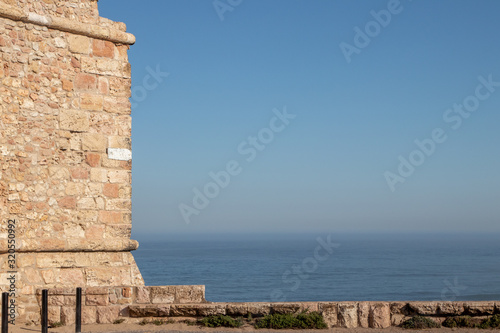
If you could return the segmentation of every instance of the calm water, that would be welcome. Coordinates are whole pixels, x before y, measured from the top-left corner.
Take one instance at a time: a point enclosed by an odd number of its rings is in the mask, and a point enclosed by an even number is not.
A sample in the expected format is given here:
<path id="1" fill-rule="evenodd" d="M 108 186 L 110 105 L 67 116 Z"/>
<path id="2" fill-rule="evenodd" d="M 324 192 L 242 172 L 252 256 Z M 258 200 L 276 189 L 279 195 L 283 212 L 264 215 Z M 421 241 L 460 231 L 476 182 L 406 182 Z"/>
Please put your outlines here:
<path id="1" fill-rule="evenodd" d="M 338 247 L 319 247 L 318 237 L 327 242 L 327 235 L 208 236 L 204 237 L 178 236 L 160 240 L 138 237 L 141 245 L 134 255 L 147 285 L 158 285 L 199 284 L 206 285 L 206 298 L 210 301 L 332 301 L 359 300 L 500 300 L 500 235 L 494 235 L 341 235 L 331 234 L 331 243 L 338 243 Z"/>

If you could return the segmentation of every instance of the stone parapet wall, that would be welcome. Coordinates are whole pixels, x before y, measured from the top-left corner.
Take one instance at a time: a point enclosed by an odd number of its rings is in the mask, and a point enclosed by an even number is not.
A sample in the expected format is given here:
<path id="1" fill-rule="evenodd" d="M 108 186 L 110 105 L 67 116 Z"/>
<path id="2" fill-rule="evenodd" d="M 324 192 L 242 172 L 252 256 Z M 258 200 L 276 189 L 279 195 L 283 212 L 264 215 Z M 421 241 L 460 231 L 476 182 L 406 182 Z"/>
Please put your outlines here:
<path id="1" fill-rule="evenodd" d="M 212 315 L 227 315 L 235 317 L 251 315 L 254 317 L 258 317 L 276 313 L 281 314 L 292 314 L 304 311 L 315 311 L 322 314 L 329 328 L 386 328 L 400 325 L 406 320 L 417 315 L 429 317 L 441 323 L 446 317 L 465 315 L 481 317 L 500 313 L 500 301 L 484 301 L 482 302 L 301 302 L 279 303 L 216 303 L 194 304 L 168 304 L 154 305 L 134 304 L 129 306 L 128 315 L 131 322 L 137 322 L 145 318 L 158 318 L 163 319 L 173 317 L 190 317 L 197 318 Z"/>
<path id="2" fill-rule="evenodd" d="M 122 319 L 129 323 L 138 323 L 144 320 L 184 319 L 189 318 L 195 319 L 213 315 L 226 315 L 234 317 L 245 317 L 250 314 L 255 318 L 271 314 L 296 314 L 304 311 L 321 313 L 329 328 L 387 328 L 393 326 L 399 326 L 406 320 L 418 315 L 431 318 L 437 322 L 442 322 L 449 317 L 466 315 L 479 318 L 500 313 L 500 301 L 459 301 L 451 302 L 441 301 L 379 302 L 375 301 L 357 302 L 286 302 L 282 303 L 262 302 L 245 302 L 241 303 L 227 302 L 208 302 L 205 298 L 205 285 L 193 286 L 134 286 L 89 287 L 83 288 L 82 307 L 82 319 L 84 324 L 98 324 L 112 323 L 116 320 Z M 49 288 L 49 322 L 60 322 L 66 325 L 74 324 L 76 304 L 76 288 Z M 38 315 L 36 311 L 40 310 L 41 289 L 36 289 L 37 304 L 24 308 L 32 322 L 38 322 Z"/>
<path id="3" fill-rule="evenodd" d="M 17 21 L 21 21 L 60 30 L 125 44 L 134 44 L 135 38 L 132 34 L 126 33 L 126 25 L 121 22 L 115 22 L 99 16 L 97 6 L 97 0 L 48 0 L 42 1 L 20 0 L 0 0 L 0 16 Z"/>
<path id="4" fill-rule="evenodd" d="M 1 0 L 0 5 L 7 5 L 40 15 L 51 15 L 55 17 L 65 18 L 77 21 L 77 22 L 92 23 L 97 23 L 99 19 L 98 6 L 98 0 L 45 0 L 41 1 L 25 0 Z"/>
<path id="5" fill-rule="evenodd" d="M 172 306 L 190 303 L 202 304 L 207 302 L 204 297 L 205 291 L 205 286 L 155 286 L 125 287 L 87 287 L 82 289 L 82 324 L 93 324 L 98 323 L 102 324 L 111 323 L 117 319 L 131 317 L 130 312 L 135 308 L 130 304 L 136 304 L 145 308 L 150 307 L 156 309 L 149 314 L 156 317 L 170 315 Z M 58 322 L 68 325 L 75 323 L 76 295 L 76 288 L 55 288 L 49 289 L 48 306 L 49 322 L 53 323 Z M 41 298 L 41 288 L 36 291 L 38 304 L 25 308 L 28 313 L 28 320 L 38 323 Z M 117 283 L 112 285 L 121 285 Z"/>

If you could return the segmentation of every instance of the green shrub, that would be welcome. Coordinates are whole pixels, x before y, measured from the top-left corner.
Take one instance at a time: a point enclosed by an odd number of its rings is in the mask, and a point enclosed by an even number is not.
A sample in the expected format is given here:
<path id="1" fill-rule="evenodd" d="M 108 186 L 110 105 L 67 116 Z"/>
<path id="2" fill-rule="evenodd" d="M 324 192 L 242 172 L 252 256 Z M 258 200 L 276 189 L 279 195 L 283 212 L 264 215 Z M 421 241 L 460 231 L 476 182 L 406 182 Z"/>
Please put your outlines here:
<path id="1" fill-rule="evenodd" d="M 496 314 L 484 320 L 483 321 L 482 323 L 478 325 L 478 327 L 483 329 L 492 328 L 500 328 L 500 314 Z"/>
<path id="2" fill-rule="evenodd" d="M 441 327 L 441 325 L 430 319 L 425 317 L 420 316 L 416 316 L 409 319 L 402 323 L 402 328 L 407 329 L 420 329 L 433 328 L 437 328 Z"/>
<path id="3" fill-rule="evenodd" d="M 456 317 L 450 317 L 445 320 L 442 324 L 442 326 L 450 328 L 462 327 L 463 328 L 473 328 L 477 326 L 477 325 L 470 316 L 460 316 Z"/>
<path id="4" fill-rule="evenodd" d="M 149 324 L 149 323 L 150 322 L 145 319 L 143 319 L 140 323 L 139 321 L 139 325 L 143 326 Z"/>
<path id="5" fill-rule="evenodd" d="M 52 328 L 55 328 L 64 326 L 64 324 L 63 323 L 59 321 L 60 322 L 54 322 L 50 324 L 51 329 Z"/>
<path id="6" fill-rule="evenodd" d="M 241 320 L 237 320 L 225 315 L 218 315 L 216 316 L 209 316 L 199 320 L 199 323 L 204 326 L 209 327 L 215 328 L 216 327 L 233 327 L 233 328 L 242 326 L 242 322 Z"/>
<path id="7" fill-rule="evenodd" d="M 155 326 L 159 326 L 163 325 L 163 321 L 162 320 L 154 319 L 156 320 L 152 320 L 151 323 L 152 324 L 157 325 Z"/>
<path id="8" fill-rule="evenodd" d="M 123 318 L 118 319 L 114 320 L 113 324 L 120 324 L 124 322 L 126 320 Z"/>
<path id="9" fill-rule="evenodd" d="M 327 326 L 323 319 L 322 315 L 317 312 L 303 312 L 295 315 L 291 314 L 276 314 L 268 315 L 256 321 L 255 328 L 284 329 L 292 329 L 296 328 L 301 329 L 322 329 L 327 328 Z"/>
<path id="10" fill-rule="evenodd" d="M 183 322 L 189 326 L 193 326 L 197 324 L 197 321 L 193 320 L 186 320 Z"/>

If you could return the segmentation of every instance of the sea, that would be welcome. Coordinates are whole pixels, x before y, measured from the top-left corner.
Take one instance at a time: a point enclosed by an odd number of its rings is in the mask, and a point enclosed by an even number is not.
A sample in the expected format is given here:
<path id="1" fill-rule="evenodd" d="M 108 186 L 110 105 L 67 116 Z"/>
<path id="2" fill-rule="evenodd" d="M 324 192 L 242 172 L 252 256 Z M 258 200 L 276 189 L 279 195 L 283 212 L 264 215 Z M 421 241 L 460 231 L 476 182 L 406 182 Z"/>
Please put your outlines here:
<path id="1" fill-rule="evenodd" d="M 140 243 L 139 249 L 133 253 L 145 281 L 146 285 L 206 285 L 206 300 L 214 302 L 349 301 L 425 301 L 500 300 L 500 234 L 438 234 L 225 234 L 148 236 L 144 235 L 136 236 Z"/>

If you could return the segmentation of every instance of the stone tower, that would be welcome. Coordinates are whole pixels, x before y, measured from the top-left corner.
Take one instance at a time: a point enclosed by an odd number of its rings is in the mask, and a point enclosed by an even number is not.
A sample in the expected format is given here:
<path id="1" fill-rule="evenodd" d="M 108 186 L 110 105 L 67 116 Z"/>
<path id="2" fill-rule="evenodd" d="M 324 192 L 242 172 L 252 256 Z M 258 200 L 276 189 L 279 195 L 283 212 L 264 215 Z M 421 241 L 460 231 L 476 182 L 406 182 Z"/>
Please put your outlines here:
<path id="1" fill-rule="evenodd" d="M 17 320 L 38 320 L 39 312 L 36 294 L 42 288 L 60 288 L 118 286 L 143 286 L 144 282 L 130 251 L 138 248 L 138 242 L 131 240 L 131 105 L 129 100 L 131 87 L 131 71 L 127 56 L 128 47 L 135 42 L 134 36 L 125 32 L 126 25 L 99 17 L 96 0 L 0 0 L 0 285 L 1 292 L 11 290 L 14 284 Z"/>

